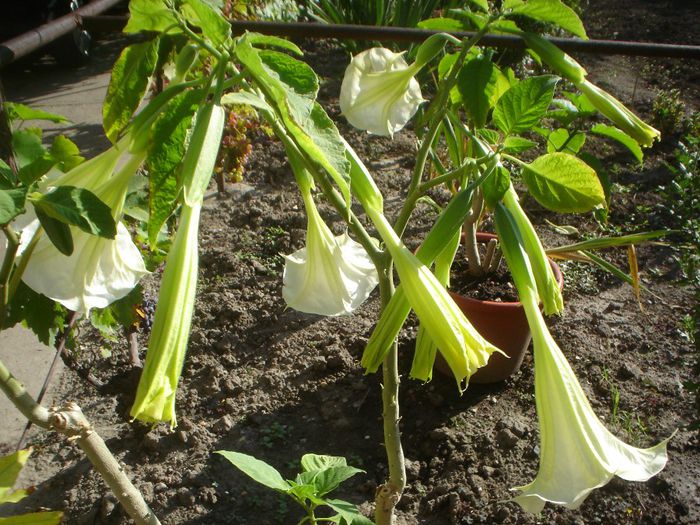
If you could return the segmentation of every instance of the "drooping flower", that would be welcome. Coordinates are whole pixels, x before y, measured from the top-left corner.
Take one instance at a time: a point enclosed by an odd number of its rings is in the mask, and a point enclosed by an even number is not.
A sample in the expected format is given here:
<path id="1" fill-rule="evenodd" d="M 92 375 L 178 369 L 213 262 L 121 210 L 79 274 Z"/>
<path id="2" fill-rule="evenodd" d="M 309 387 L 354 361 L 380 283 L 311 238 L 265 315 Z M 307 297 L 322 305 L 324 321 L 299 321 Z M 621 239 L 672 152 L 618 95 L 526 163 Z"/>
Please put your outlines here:
<path id="1" fill-rule="evenodd" d="M 377 135 L 390 136 L 404 127 L 424 100 L 418 83 L 414 77 L 422 66 L 417 63 L 408 66 L 401 53 L 396 53 L 384 48 L 373 48 L 355 55 L 346 69 L 340 92 L 340 109 L 351 125 Z"/>
<path id="2" fill-rule="evenodd" d="M 535 363 L 535 396 L 540 429 L 540 466 L 536 478 L 530 484 L 514 489 L 522 492 L 514 498 L 527 512 L 540 513 L 547 501 L 575 509 L 581 505 L 590 492 L 608 483 L 615 475 L 630 481 L 645 481 L 662 470 L 667 462 L 666 439 L 652 448 L 642 449 L 628 445 L 609 432 L 595 414 L 572 369 L 548 330 L 538 306 L 536 286 L 527 255 L 517 235 L 514 220 L 500 204 L 496 211 L 496 224 L 503 251 L 512 274 L 532 332 Z"/>
<path id="3" fill-rule="evenodd" d="M 299 311 L 329 316 L 334 316 L 350 314 L 365 301 L 378 282 L 378 276 L 375 266 L 363 247 L 346 234 L 335 237 L 321 217 L 315 205 L 309 188 L 301 188 L 307 215 L 307 233 L 306 246 L 290 255 L 285 256 L 285 265 L 283 277 L 283 298 L 290 307 Z"/>
<path id="4" fill-rule="evenodd" d="M 437 347 L 452 371 L 460 389 L 466 388 L 470 377 L 481 367 L 485 365 L 493 352 L 500 350 L 484 339 L 467 319 L 429 268 L 420 262 L 401 241 L 382 213 L 367 210 L 377 230 L 382 237 L 392 258 L 401 282 L 401 290 L 418 317 L 427 334 Z M 433 365 L 425 360 L 420 370 L 415 365 L 411 373 L 414 377 L 427 378 L 431 372 L 426 368 Z"/>
<path id="5" fill-rule="evenodd" d="M 111 208 L 113 217 L 117 223 L 116 238 L 108 239 L 87 233 L 75 227 L 71 227 L 74 249 L 70 256 L 63 255 L 51 242 L 46 235 L 42 235 L 34 246 L 23 274 L 22 279 L 29 287 L 74 311 L 86 314 L 93 308 L 103 308 L 128 294 L 147 272 L 144 262 L 126 227 L 120 222 L 124 201 L 130 180 L 142 161 L 142 155 L 131 155 L 121 150 L 119 143 L 95 158 L 81 164 L 64 174 L 51 173 L 41 185 L 45 190 L 59 186 L 77 186 L 91 191 Z M 20 256 L 30 244 L 39 227 L 39 221 L 30 208 L 23 216 L 18 217 L 15 225 L 21 234 Z M 124 156 L 128 157 L 122 167 L 115 172 L 117 163 Z"/>
<path id="6" fill-rule="evenodd" d="M 175 402 L 177 386 L 183 366 L 194 307 L 198 267 L 198 231 L 201 203 L 193 206 L 183 205 L 178 228 L 173 244 L 167 257 L 145 364 L 138 387 L 135 401 L 130 413 L 132 417 L 150 423 L 169 422 L 172 428 L 176 426 Z"/>

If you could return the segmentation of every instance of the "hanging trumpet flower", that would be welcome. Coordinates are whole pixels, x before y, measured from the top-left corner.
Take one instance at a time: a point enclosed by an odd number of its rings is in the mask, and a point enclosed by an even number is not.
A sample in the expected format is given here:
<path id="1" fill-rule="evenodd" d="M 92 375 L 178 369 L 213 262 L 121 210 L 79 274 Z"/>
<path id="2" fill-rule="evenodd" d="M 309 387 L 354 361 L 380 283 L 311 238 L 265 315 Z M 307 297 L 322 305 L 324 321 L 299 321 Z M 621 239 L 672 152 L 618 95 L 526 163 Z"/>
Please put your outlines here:
<path id="1" fill-rule="evenodd" d="M 652 448 L 642 449 L 628 445 L 609 432 L 595 414 L 569 364 L 549 332 L 538 306 L 537 290 L 530 263 L 519 236 L 517 223 L 505 207 L 498 205 L 495 216 L 498 234 L 532 332 L 535 363 L 535 396 L 540 429 L 540 468 L 535 480 L 529 484 L 515 489 L 521 493 L 513 499 L 529 512 L 538 514 L 548 501 L 574 509 L 580 506 L 593 490 L 607 484 L 615 475 L 630 481 L 645 481 L 660 472 L 667 462 L 666 439 Z"/>

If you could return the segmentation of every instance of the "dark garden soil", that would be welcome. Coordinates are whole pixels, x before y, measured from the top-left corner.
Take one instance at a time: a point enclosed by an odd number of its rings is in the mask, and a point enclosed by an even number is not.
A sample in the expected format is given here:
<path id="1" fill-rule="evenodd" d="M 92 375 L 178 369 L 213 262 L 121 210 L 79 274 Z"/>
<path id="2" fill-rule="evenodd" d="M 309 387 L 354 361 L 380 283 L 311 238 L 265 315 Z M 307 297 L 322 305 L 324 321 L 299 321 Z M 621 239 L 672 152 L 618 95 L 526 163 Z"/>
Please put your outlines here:
<path id="1" fill-rule="evenodd" d="M 201 257 L 197 306 L 187 358 L 178 396 L 178 427 L 173 431 L 128 422 L 139 371 L 130 367 L 126 342 L 112 344 L 110 358 L 100 351 L 108 344 L 88 334 L 80 350 L 81 363 L 102 386 L 94 387 L 69 369 L 64 375 L 58 398 L 78 402 L 97 427 L 164 524 L 294 524 L 300 517 L 297 507 L 276 494 L 253 483 L 213 451 L 225 449 L 256 455 L 292 478 L 304 452 L 347 456 L 349 463 L 367 471 L 348 482 L 337 496 L 356 502 L 370 515 L 375 490 L 387 475 L 381 427 L 380 375 L 364 375 L 358 361 L 378 313 L 377 295 L 351 317 L 323 318 L 286 309 L 281 296 L 283 260 L 280 256 L 304 245 L 306 223 L 303 205 L 279 145 L 259 139 L 242 183 L 232 185 L 228 194 L 207 200 L 201 230 Z M 503 384 L 473 385 L 460 397 L 453 379 L 438 376 L 426 385 L 407 379 L 417 325 L 413 319 L 400 337 L 402 426 L 409 485 L 398 506 L 399 524 L 537 523 L 580 524 L 700 524 L 700 446 L 697 433 L 685 429 L 693 417 L 693 397 L 682 384 L 692 378 L 693 348 L 682 322 L 694 305 L 692 290 L 679 284 L 678 251 L 671 246 L 647 245 L 637 250 L 643 281 L 649 290 L 638 305 L 630 287 L 589 266 L 564 262 L 566 312 L 547 323 L 579 378 L 597 414 L 617 436 L 636 446 L 650 446 L 680 430 L 670 442 L 667 469 L 645 484 L 615 480 L 592 494 L 576 512 L 550 506 L 539 516 L 528 515 L 508 500 L 511 488 L 528 483 L 537 473 L 539 448 L 531 355 L 527 356 L 520 372 Z M 45 479 L 25 506 L 65 510 L 68 524 L 129 522 L 78 448 L 51 434 L 39 435 L 31 468 L 41 469 Z M 590 36 L 700 44 L 700 7 L 694 1 L 590 0 L 583 14 Z M 582 57 L 592 77 L 648 118 L 657 89 L 680 88 L 687 111 L 700 109 L 699 64 L 684 61 Z M 599 146 L 617 186 L 610 215 L 611 225 L 625 232 L 664 228 L 659 187 L 673 178 L 664 163 L 672 160 L 673 143 L 663 143 L 649 152 L 643 169 L 633 168 L 622 149 Z M 339 117 L 341 129 L 366 161 L 385 193 L 389 215 L 396 212 L 414 160 L 414 136 L 405 130 L 392 141 L 354 133 Z M 307 43 L 307 59 L 324 77 L 321 99 L 333 117 L 338 117 L 337 95 L 346 60 L 341 49 L 326 43 Z M 543 210 L 530 198 L 522 200 L 547 245 L 572 242 L 545 222 L 574 225 L 582 232 L 593 232 L 597 224 L 588 216 L 561 217 Z M 414 248 L 435 217 L 427 206 L 420 206 L 409 239 Z M 321 206 L 321 214 L 338 234 L 343 225 L 330 207 Z M 155 298 L 158 271 L 147 284 Z M 611 253 L 605 255 L 624 265 L 624 253 Z M 619 406 L 613 418 L 614 390 L 619 389 Z M 147 334 L 140 334 L 140 343 L 145 349 Z"/>

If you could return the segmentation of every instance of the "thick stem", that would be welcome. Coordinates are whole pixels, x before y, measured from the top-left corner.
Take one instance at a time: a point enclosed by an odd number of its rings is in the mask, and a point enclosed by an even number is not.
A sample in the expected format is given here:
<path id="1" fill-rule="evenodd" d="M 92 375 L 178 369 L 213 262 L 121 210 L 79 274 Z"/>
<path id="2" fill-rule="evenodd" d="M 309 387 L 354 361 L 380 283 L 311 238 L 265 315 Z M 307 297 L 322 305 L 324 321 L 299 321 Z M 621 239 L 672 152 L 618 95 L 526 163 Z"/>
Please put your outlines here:
<path id="1" fill-rule="evenodd" d="M 382 393 L 384 438 L 389 470 L 389 479 L 377 489 L 375 500 L 375 520 L 377 525 L 395 525 L 394 510 L 405 488 L 406 482 L 405 460 L 401 442 L 399 402 L 399 391 L 400 379 L 398 371 L 398 346 L 395 340 L 383 362 L 383 384 Z M 387 305 L 394 291 L 393 280 L 389 271 L 381 272 L 379 285 L 382 303 L 382 309 Z"/>
<path id="2" fill-rule="evenodd" d="M 471 276 L 479 277 L 483 275 L 483 270 L 476 237 L 477 227 L 483 208 L 483 196 L 481 192 L 476 190 L 472 202 L 471 209 L 465 221 L 464 228 L 464 242 L 466 259 L 468 264 L 468 271 Z"/>
<path id="3" fill-rule="evenodd" d="M 139 491 L 135 488 L 102 439 L 94 430 L 77 405 L 73 403 L 69 403 L 59 410 L 50 411 L 37 403 L 28 393 L 23 384 L 14 377 L 0 360 L 0 388 L 24 416 L 34 424 L 48 430 L 53 429 L 73 440 L 81 447 L 97 471 L 103 478 L 124 508 L 137 525 L 160 525 L 159 520 L 147 505 Z"/>

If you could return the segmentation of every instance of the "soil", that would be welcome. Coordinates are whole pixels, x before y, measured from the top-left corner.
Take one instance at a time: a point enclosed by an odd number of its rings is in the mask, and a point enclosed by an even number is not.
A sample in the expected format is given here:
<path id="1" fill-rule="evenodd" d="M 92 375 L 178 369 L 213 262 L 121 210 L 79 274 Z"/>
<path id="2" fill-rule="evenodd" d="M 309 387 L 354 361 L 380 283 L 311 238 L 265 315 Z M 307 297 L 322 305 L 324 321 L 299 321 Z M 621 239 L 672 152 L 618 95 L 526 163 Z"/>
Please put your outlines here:
<path id="1" fill-rule="evenodd" d="M 353 316 L 326 319 L 286 309 L 281 294 L 283 261 L 280 255 L 303 247 L 306 222 L 302 202 L 278 144 L 261 140 L 255 146 L 243 182 L 232 186 L 228 194 L 206 200 L 201 231 L 201 256 L 198 299 L 186 364 L 177 398 L 179 426 L 173 431 L 128 422 L 139 370 L 130 367 L 126 340 L 112 344 L 110 357 L 104 357 L 105 342 L 87 333 L 80 351 L 81 367 L 88 368 L 98 388 L 68 370 L 55 397 L 79 403 L 164 524 L 290 524 L 299 521 L 300 512 L 276 493 L 256 485 L 213 452 L 223 449 L 245 452 L 271 463 L 290 479 L 296 473 L 300 457 L 307 452 L 340 455 L 367 472 L 353 478 L 337 493 L 370 514 L 376 488 L 388 475 L 382 441 L 380 375 L 365 375 L 358 362 L 379 310 L 376 294 Z M 580 380 L 597 414 L 617 436 L 636 446 L 650 446 L 678 431 L 669 444 L 669 462 L 664 471 L 644 484 L 614 480 L 592 494 L 578 511 L 549 506 L 538 517 L 526 514 L 510 499 L 510 488 L 528 483 L 537 473 L 539 446 L 534 399 L 532 355 L 528 355 L 520 371 L 503 384 L 472 385 L 461 397 L 453 380 L 439 376 L 426 385 L 407 379 L 417 325 L 412 318 L 400 336 L 402 429 L 409 485 L 398 506 L 399 523 L 440 525 L 482 523 L 531 524 L 687 524 L 700 523 L 700 444 L 697 433 L 686 430 L 694 415 L 693 396 L 682 384 L 692 378 L 693 348 L 681 320 L 694 308 L 693 290 L 679 284 L 678 251 L 671 245 L 645 245 L 637 251 L 646 292 L 638 305 L 630 287 L 588 266 L 564 262 L 566 312 L 548 324 Z M 42 433 L 36 439 L 32 467 L 45 480 L 21 507 L 64 509 L 67 524 L 123 524 L 129 521 L 79 450 L 56 435 Z M 690 25 L 700 20 L 700 9 L 694 2 L 608 1 L 592 0 L 584 5 L 584 21 L 591 37 L 615 37 L 700 44 L 700 32 Z M 680 87 L 686 108 L 699 109 L 698 63 L 612 57 L 585 59 L 591 75 L 647 117 L 657 88 Z M 673 146 L 662 145 L 650 150 L 643 169 L 630 168 L 624 153 L 609 147 L 606 164 L 620 166 L 612 175 L 622 191 L 614 196 L 609 220 L 624 231 L 648 230 L 661 199 L 658 186 L 672 177 L 665 165 Z M 356 134 L 339 119 L 342 132 L 368 163 L 387 198 L 389 214 L 395 213 L 414 159 L 414 137 L 406 130 L 391 140 Z M 325 77 L 320 98 L 333 118 L 338 117 L 337 95 L 345 61 L 342 51 L 328 43 L 307 43 L 307 58 Z M 523 203 L 548 246 L 571 241 L 544 222 L 572 224 L 585 233 L 596 229 L 590 216 L 558 217 L 526 198 Z M 412 224 L 410 240 L 415 248 L 435 215 L 422 204 Z M 329 207 L 320 206 L 324 219 L 340 234 L 343 224 Z M 146 284 L 155 298 L 159 271 Z M 613 393 L 619 388 L 619 405 L 613 418 Z M 608 253 L 619 262 L 624 263 L 624 254 Z M 147 333 L 138 337 L 145 349 Z"/>

